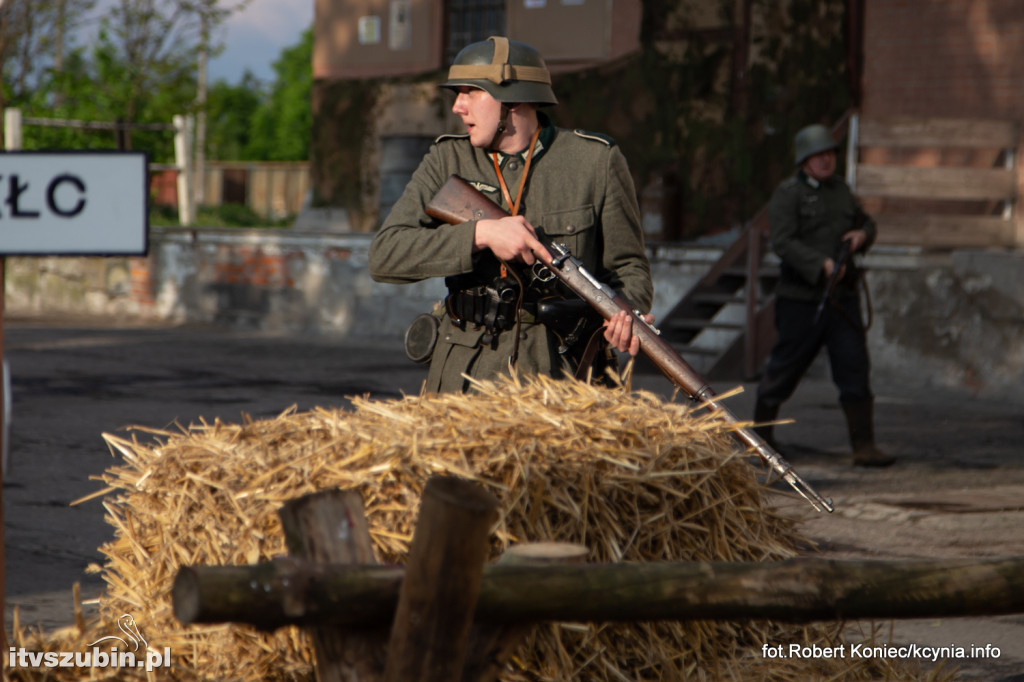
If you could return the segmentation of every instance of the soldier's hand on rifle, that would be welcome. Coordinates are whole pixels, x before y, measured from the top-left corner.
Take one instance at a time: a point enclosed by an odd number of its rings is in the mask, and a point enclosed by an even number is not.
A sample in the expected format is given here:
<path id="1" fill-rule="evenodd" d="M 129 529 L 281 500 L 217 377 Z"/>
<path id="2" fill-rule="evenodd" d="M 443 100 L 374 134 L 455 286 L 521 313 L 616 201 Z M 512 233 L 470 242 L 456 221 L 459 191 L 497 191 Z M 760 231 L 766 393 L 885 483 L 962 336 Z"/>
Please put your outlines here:
<path id="1" fill-rule="evenodd" d="M 838 277 L 840 280 L 845 275 L 847 254 L 854 254 L 867 240 L 867 234 L 862 230 L 850 230 L 843 235 L 842 240 L 848 244 L 845 245 L 846 251 L 841 251 L 841 257 L 844 261 L 840 266 Z M 835 258 L 827 257 L 823 263 L 823 270 L 826 281 L 830 279 L 835 271 L 836 265 Z"/>
<path id="2" fill-rule="evenodd" d="M 481 219 L 476 224 L 473 247 L 474 253 L 488 247 L 500 260 L 521 262 L 531 266 L 537 258 L 548 264 L 552 259 L 547 250 L 537 239 L 534 227 L 521 215 L 504 217 L 499 219 Z"/>
<path id="3" fill-rule="evenodd" d="M 640 338 L 633 334 L 633 316 L 625 310 L 621 310 L 605 322 L 604 337 L 612 347 L 621 352 L 627 352 L 632 356 L 636 356 L 640 349 Z M 643 317 L 649 324 L 653 324 L 655 318 L 650 313 Z"/>
<path id="4" fill-rule="evenodd" d="M 823 266 L 824 275 L 826 281 L 830 278 L 835 270 L 835 262 L 833 258 L 829 257 L 824 261 Z M 845 264 L 843 264 L 840 269 L 840 280 L 845 273 Z"/>
<path id="5" fill-rule="evenodd" d="M 861 229 L 857 229 L 846 232 L 843 236 L 842 239 L 850 242 L 850 254 L 856 253 L 864 246 L 867 241 L 867 233 Z"/>

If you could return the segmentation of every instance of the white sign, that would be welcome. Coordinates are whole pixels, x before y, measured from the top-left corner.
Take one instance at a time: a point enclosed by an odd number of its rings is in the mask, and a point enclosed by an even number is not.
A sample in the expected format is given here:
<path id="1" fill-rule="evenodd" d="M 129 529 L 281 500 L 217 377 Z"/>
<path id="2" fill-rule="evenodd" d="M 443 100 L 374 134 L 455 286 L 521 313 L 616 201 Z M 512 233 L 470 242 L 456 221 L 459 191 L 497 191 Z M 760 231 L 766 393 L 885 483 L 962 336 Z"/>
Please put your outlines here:
<path id="1" fill-rule="evenodd" d="M 143 152 L 6 152 L 0 153 L 0 255 L 144 255 L 147 251 L 148 217 L 147 159 Z"/>

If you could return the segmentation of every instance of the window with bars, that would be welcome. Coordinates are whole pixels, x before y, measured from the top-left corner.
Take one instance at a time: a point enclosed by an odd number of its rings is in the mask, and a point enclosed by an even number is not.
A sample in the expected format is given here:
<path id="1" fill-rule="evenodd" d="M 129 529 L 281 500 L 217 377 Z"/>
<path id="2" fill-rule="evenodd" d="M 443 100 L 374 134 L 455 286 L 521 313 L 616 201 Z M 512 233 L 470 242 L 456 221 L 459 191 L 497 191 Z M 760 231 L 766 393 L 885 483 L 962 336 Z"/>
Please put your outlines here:
<path id="1" fill-rule="evenodd" d="M 486 39 L 493 35 L 504 35 L 506 30 L 506 0 L 447 0 L 447 37 L 445 62 L 450 63 L 460 50 L 468 44 Z"/>

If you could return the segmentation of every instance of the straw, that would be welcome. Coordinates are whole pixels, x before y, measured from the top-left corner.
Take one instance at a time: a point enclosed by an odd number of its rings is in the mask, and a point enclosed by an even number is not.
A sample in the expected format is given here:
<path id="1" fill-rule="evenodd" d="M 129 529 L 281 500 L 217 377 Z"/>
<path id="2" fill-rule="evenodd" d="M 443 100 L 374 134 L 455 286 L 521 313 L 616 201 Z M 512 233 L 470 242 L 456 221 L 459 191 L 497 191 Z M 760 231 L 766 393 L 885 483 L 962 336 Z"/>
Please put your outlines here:
<path id="1" fill-rule="evenodd" d="M 307 636 L 291 626 L 267 635 L 242 625 L 182 626 L 173 616 L 169 590 L 180 565 L 251 564 L 287 553 L 276 511 L 288 500 L 327 488 L 354 488 L 362 494 L 378 561 L 402 564 L 409 547 L 421 492 L 429 476 L 445 472 L 475 480 L 500 499 L 502 512 L 493 534 L 493 559 L 513 544 L 546 540 L 580 543 L 589 548 L 588 561 L 775 561 L 795 556 L 811 543 L 769 505 L 756 470 L 729 433 L 734 428 L 712 413 L 623 387 L 607 388 L 537 376 L 476 383 L 470 394 L 409 396 L 391 400 L 351 398 L 352 409 L 283 410 L 276 418 L 227 423 L 217 419 L 170 430 L 136 426 L 121 434 L 102 434 L 112 454 L 123 460 L 99 477 L 108 521 L 115 529 L 114 540 L 102 546 L 104 590 L 95 622 L 52 633 L 29 632 L 16 625 L 16 642 L 32 650 L 80 650 L 125 613 L 132 614 L 151 647 L 171 647 L 174 657 L 170 680 L 314 680 L 313 657 Z M 624 624 L 542 624 L 522 643 L 503 681 L 734 679 L 941 679 L 941 671 L 920 672 L 899 661 L 763 660 L 763 643 L 826 644 L 839 642 L 840 623 L 800 627 L 764 622 L 661 622 Z M 11 679 L 85 679 L 90 672 L 70 669 L 33 672 L 18 669 Z M 143 678 L 139 671 L 119 671 L 118 679 Z"/>

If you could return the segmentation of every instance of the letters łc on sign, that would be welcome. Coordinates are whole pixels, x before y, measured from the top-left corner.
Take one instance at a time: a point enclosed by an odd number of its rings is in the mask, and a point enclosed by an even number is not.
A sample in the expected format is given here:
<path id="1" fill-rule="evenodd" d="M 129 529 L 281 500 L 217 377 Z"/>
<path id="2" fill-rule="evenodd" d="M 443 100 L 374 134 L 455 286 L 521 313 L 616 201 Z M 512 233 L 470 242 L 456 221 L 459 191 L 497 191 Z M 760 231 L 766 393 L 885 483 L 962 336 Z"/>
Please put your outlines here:
<path id="1" fill-rule="evenodd" d="M 0 153 L 0 255 L 144 255 L 148 248 L 148 162 L 144 152 L 31 152 L 17 151 Z"/>

